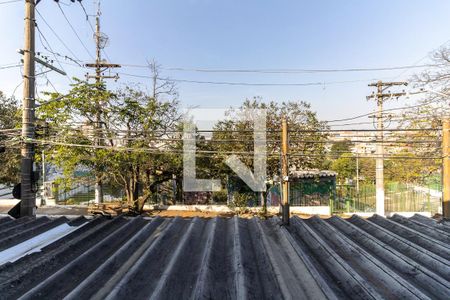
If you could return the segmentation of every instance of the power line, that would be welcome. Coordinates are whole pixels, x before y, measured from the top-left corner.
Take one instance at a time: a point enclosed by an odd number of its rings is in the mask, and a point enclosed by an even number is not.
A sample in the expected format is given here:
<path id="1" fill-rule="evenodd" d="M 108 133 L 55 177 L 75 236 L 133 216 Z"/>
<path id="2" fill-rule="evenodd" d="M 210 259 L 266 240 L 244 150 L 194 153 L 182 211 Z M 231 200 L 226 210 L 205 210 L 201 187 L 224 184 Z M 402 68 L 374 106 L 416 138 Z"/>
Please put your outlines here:
<path id="1" fill-rule="evenodd" d="M 82 2 L 83 1 L 78 1 L 86 17 L 86 21 L 90 27 L 93 33 L 95 34 L 96 32 L 92 23 L 91 23 L 89 18 L 90 16 L 87 12 L 87 11 L 84 6 Z M 111 61 L 105 49 L 102 49 L 103 54 L 105 55 L 108 61 Z"/>
<path id="2" fill-rule="evenodd" d="M 33 142 L 37 142 L 45 144 L 50 144 L 63 146 L 74 147 L 88 148 L 95 149 L 104 149 L 116 151 L 149 151 L 151 152 L 156 151 L 172 153 L 179 153 L 194 152 L 198 153 L 221 154 L 239 154 L 243 155 L 250 154 L 256 154 L 252 151 L 232 151 L 210 150 L 204 150 L 198 149 L 194 151 L 186 151 L 179 149 L 172 149 L 168 148 L 164 149 L 154 148 L 141 148 L 118 146 L 104 146 L 100 145 L 80 144 L 64 142 L 53 141 L 49 140 L 33 140 Z M 302 152 L 301 155 L 306 156 L 323 156 L 321 155 L 311 154 Z M 370 157 L 377 157 L 379 156 L 373 155 Z M 401 158 L 411 158 L 410 156 Z M 272 154 L 278 155 L 278 153 L 272 153 Z"/>
<path id="3" fill-rule="evenodd" d="M 289 133 L 327 133 L 332 132 L 336 133 L 355 132 L 377 132 L 380 130 L 374 129 L 320 129 L 314 130 L 301 129 L 297 130 L 290 130 Z M 403 132 L 426 131 L 439 131 L 442 129 L 434 128 L 396 128 L 391 129 L 387 128 L 382 130 L 385 132 Z M 195 133 L 250 133 L 254 133 L 254 130 L 249 129 L 241 130 L 222 130 L 212 129 L 210 130 L 196 130 Z M 117 132 L 131 132 L 156 133 L 160 132 L 169 133 L 184 133 L 183 130 L 140 130 L 128 130 L 112 129 L 112 131 Z M 266 130 L 265 133 L 277 134 L 281 133 L 281 130 Z M 84 124 L 82 121 L 78 124 Z M 82 130 L 74 128 L 72 129 L 78 130 Z"/>
<path id="4" fill-rule="evenodd" d="M 393 128 L 391 129 L 387 128 L 382 130 L 382 131 L 387 132 L 405 132 L 424 131 L 439 131 L 442 129 L 434 128 Z M 319 130 L 319 132 L 377 132 L 380 130 L 376 129 L 332 129 L 328 130 Z M 297 131 L 295 132 L 304 132 L 306 131 Z M 309 131 L 312 132 L 316 132 L 314 131 Z"/>
<path id="5" fill-rule="evenodd" d="M 65 61 L 60 61 L 61 64 L 69 65 L 74 67 L 78 67 L 85 68 L 81 63 L 84 63 L 82 62 L 77 60 L 69 56 L 61 54 L 57 52 L 53 52 L 53 53 L 49 50 L 44 48 L 48 53 L 59 57 L 65 59 L 63 60 L 68 60 L 72 62 L 72 63 Z M 40 52 L 43 53 L 43 51 Z"/>
<path id="6" fill-rule="evenodd" d="M 424 60 L 425 59 L 429 57 L 429 53 L 418 60 L 413 64 L 413 66 L 418 64 Z M 436 48 L 435 48 L 429 52 L 433 52 L 442 47 L 448 43 L 450 42 L 450 40 L 448 40 L 446 41 Z M 397 79 L 403 75 L 408 71 L 406 70 L 405 70 L 400 73 L 400 74 L 393 78 L 394 80 Z M 440 65 L 435 65 L 438 66 Z"/>
<path id="7" fill-rule="evenodd" d="M 319 86 L 324 84 L 322 82 L 300 83 L 258 83 L 236 82 L 214 81 L 202 81 L 190 80 L 180 79 L 166 78 L 162 78 L 158 77 L 157 80 L 164 80 L 185 83 L 208 84 L 218 85 L 222 85 L 245 86 Z M 147 75 L 141 75 L 125 73 L 120 72 L 119 74 L 126 76 L 134 77 L 139 78 L 147 78 L 151 79 L 154 77 Z"/>
<path id="8" fill-rule="evenodd" d="M 66 49 L 76 60 L 81 62 L 83 60 L 80 60 L 77 56 L 67 45 L 59 36 L 40 13 L 39 10 L 36 9 L 36 11 L 42 20 L 52 32 L 55 36 L 61 43 Z"/>
<path id="9" fill-rule="evenodd" d="M 17 64 L 17 63 L 15 64 L 11 64 L 0 66 L 0 70 L 14 68 L 24 66 L 21 64 Z"/>
<path id="10" fill-rule="evenodd" d="M 102 137 L 103 140 L 124 141 L 128 141 L 143 142 L 147 143 L 152 142 L 162 142 L 166 143 L 188 141 L 194 141 L 201 143 L 239 143 L 252 144 L 255 142 L 250 138 L 245 140 L 235 139 L 199 139 L 167 138 L 149 138 L 141 137 L 109 136 L 107 137 Z M 380 141 L 370 140 L 344 140 L 346 141 L 332 139 L 316 140 L 295 139 L 291 139 L 290 142 L 295 144 L 302 143 L 310 145 L 315 144 L 335 144 L 339 143 L 354 144 L 358 143 L 373 144 L 379 143 L 384 144 L 398 145 L 403 144 L 409 145 L 418 144 L 432 144 L 441 143 L 440 140 L 387 140 Z M 265 143 L 279 143 L 280 139 L 267 139 Z M 55 133 L 46 136 L 50 137 L 58 137 L 61 132 L 54 132 Z M 84 138 L 94 138 L 93 134 L 85 134 Z M 76 137 L 79 135 L 74 135 L 71 137 Z M 10 133 L 14 135 L 14 132 Z"/>
<path id="11" fill-rule="evenodd" d="M 377 132 L 381 130 L 374 129 L 313 129 L 309 130 L 307 129 L 300 129 L 298 130 L 291 130 L 288 132 L 292 134 L 299 133 L 328 133 L 332 132 L 335 133 L 358 132 Z M 184 133 L 184 130 L 137 130 L 115 129 L 109 129 L 109 131 L 119 133 L 129 132 L 134 133 L 179 133 Z M 441 131 L 441 129 L 435 128 L 391 128 L 393 129 L 386 128 L 381 131 L 387 132 L 412 132 Z M 200 130 L 196 130 L 195 133 L 237 133 L 241 134 L 246 133 L 254 133 L 255 131 L 250 129 L 238 130 L 202 129 Z M 65 128 L 73 130 L 84 130 L 81 128 L 70 127 L 76 124 L 86 125 L 90 125 L 83 122 L 72 122 L 74 123 L 61 126 L 57 126 L 56 128 Z M 74 93 L 71 93 L 49 101 L 42 104 L 43 105 L 51 102 L 56 101 L 69 96 Z M 281 130 L 267 130 L 264 132 L 272 134 L 277 134 L 281 133 Z M 92 128 L 91 130 L 106 130 L 104 129 L 96 129 Z"/>
<path id="12" fill-rule="evenodd" d="M 343 81 L 321 82 L 294 83 L 261 83 L 239 82 L 217 81 L 203 81 L 182 79 L 166 78 L 157 77 L 158 80 L 171 81 L 181 83 L 205 84 L 216 85 L 242 86 L 322 86 L 338 84 L 343 84 L 359 82 L 366 82 L 370 80 L 360 80 L 362 79 L 354 80 Z M 118 74 L 131 77 L 140 78 L 153 79 L 154 77 L 147 75 L 142 75 L 134 74 L 119 72 Z"/>
<path id="13" fill-rule="evenodd" d="M 423 65 L 412 65 L 402 66 L 386 67 L 364 68 L 354 68 L 332 69 L 218 69 L 198 68 L 194 68 L 172 67 L 162 68 L 163 70 L 174 71 L 196 72 L 207 73 L 256 73 L 279 74 L 320 73 L 329 73 L 352 72 L 384 71 L 400 70 L 429 67 L 439 66 L 435 64 L 425 64 Z M 149 68 L 145 65 L 133 64 L 123 64 L 123 66 L 139 68 Z"/>
<path id="14" fill-rule="evenodd" d="M 93 32 L 95 32 L 95 30 L 93 26 L 89 21 L 89 16 L 86 9 L 85 8 L 82 2 L 83 1 L 78 1 L 78 2 L 80 5 L 86 17 L 86 22 L 87 20 Z"/>
<path id="15" fill-rule="evenodd" d="M 335 127 L 342 127 L 346 126 L 363 125 L 371 125 L 374 123 L 372 122 L 358 122 L 356 123 L 337 124 L 331 124 L 328 126 Z M 343 130 L 345 130 L 344 128 Z"/>
<path id="16" fill-rule="evenodd" d="M 187 152 L 183 150 L 169 149 L 164 149 L 164 150 L 153 148 L 143 148 L 123 147 L 119 147 L 92 145 L 50 141 L 48 140 L 40 140 L 32 139 L 31 142 L 51 145 L 73 147 L 91 149 L 104 149 L 114 151 L 121 151 L 144 152 L 160 154 L 184 154 Z M 205 150 L 198 150 L 189 152 L 197 154 L 223 155 L 257 155 L 259 154 L 251 151 L 227 151 Z M 423 157 L 399 156 L 395 155 L 387 156 L 383 156 L 384 159 L 399 159 L 403 160 L 407 159 L 422 160 L 428 160 L 441 159 L 441 156 L 435 157 Z M 316 154 L 293 153 L 289 155 L 292 157 L 324 157 L 324 155 Z M 359 158 L 379 158 L 379 156 L 373 155 L 358 155 Z M 279 157 L 280 153 L 270 153 L 264 156 Z"/>
<path id="17" fill-rule="evenodd" d="M 399 110 L 403 110 L 420 107 L 424 107 L 425 106 L 433 103 L 443 101 L 440 99 L 436 99 L 427 102 L 415 105 L 400 107 L 388 109 L 384 109 L 383 112 L 394 111 Z M 345 119 L 327 120 L 323 122 L 325 122 L 329 123 L 334 122 L 348 121 L 353 120 L 364 117 L 368 116 L 372 116 L 376 114 L 376 112 L 373 112 L 369 113 L 358 115 L 354 117 L 344 118 Z M 450 98 L 450 95 L 448 95 L 449 96 Z"/>
<path id="18" fill-rule="evenodd" d="M 0 5 L 13 3 L 18 2 L 22 2 L 22 0 L 11 0 L 7 1 L 4 1 L 0 2 Z"/>
<path id="19" fill-rule="evenodd" d="M 53 89 L 55 92 L 59 94 L 59 92 L 48 77 L 46 77 L 47 81 Z"/>
<path id="20" fill-rule="evenodd" d="M 66 74 L 65 76 L 69 79 L 70 82 L 72 82 L 71 78 L 67 75 L 67 73 L 64 69 L 61 63 L 58 58 L 58 57 L 53 50 L 50 44 L 46 38 L 41 31 L 39 27 L 39 26 L 36 25 L 36 30 L 37 28 L 38 33 L 41 43 L 44 48 L 45 49 L 51 53 L 52 53 L 55 58 L 55 59 L 60 67 Z M 44 41 L 47 43 L 48 47 L 48 48 L 44 45 Z"/>
<path id="21" fill-rule="evenodd" d="M 21 80 L 16 86 L 13 91 L 12 94 L 12 96 L 13 98 L 18 88 L 23 84 L 23 80 Z M 23 77 L 22 71 L 20 70 L 22 77 Z"/>
<path id="22" fill-rule="evenodd" d="M 252 139 L 220 139 L 215 138 L 209 139 L 193 139 L 173 138 L 137 137 L 115 136 L 106 136 L 99 139 L 105 140 L 128 141 L 155 142 L 173 142 L 190 141 L 194 140 L 198 142 L 213 143 L 232 143 L 236 142 L 241 143 L 255 143 Z M 386 139 L 382 141 L 370 140 L 346 140 L 345 142 L 350 144 L 353 143 L 363 143 L 372 144 L 376 143 L 389 144 L 425 144 L 440 143 L 440 140 L 402 140 Z M 329 139 L 323 140 L 318 140 L 296 139 L 290 139 L 291 143 L 320 144 L 327 144 L 340 143 L 344 141 L 338 140 Z M 268 143 L 278 143 L 281 141 L 276 139 L 274 140 L 270 139 L 265 141 Z M 87 133 L 85 137 L 89 138 L 94 136 Z M 61 132 L 56 129 L 52 129 L 57 133 Z M 107 134 L 111 134 L 111 132 L 104 132 Z M 49 135 L 52 137 L 57 137 L 54 135 Z M 365 138 L 360 136 L 356 138 Z M 424 136 L 425 139 L 430 137 Z M 77 131 L 83 131 L 82 129 Z"/>
<path id="23" fill-rule="evenodd" d="M 75 94 L 77 92 L 70 92 L 72 93 L 65 94 L 53 99 L 51 99 L 45 102 L 40 103 L 35 105 L 36 108 L 50 104 L 71 96 Z"/>
<path id="24" fill-rule="evenodd" d="M 82 40 L 73 26 L 66 15 L 64 11 L 59 3 L 57 3 L 59 8 L 65 19 L 74 33 L 81 44 L 85 50 L 92 59 L 95 59 L 93 55 L 90 52 Z"/>

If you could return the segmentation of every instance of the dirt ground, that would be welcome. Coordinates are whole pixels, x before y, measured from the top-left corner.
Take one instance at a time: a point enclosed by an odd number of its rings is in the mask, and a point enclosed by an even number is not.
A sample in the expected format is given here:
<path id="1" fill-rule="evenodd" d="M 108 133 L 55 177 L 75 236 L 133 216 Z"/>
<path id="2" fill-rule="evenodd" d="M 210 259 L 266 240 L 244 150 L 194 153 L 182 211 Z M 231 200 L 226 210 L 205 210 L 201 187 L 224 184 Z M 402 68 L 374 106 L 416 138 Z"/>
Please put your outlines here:
<path id="1" fill-rule="evenodd" d="M 190 211 L 158 210 L 154 210 L 150 211 L 146 211 L 145 213 L 149 216 L 172 217 L 179 217 L 188 218 L 199 217 L 204 218 L 225 217 L 231 217 L 235 214 L 230 213 L 212 212 Z"/>
<path id="2" fill-rule="evenodd" d="M 234 216 L 237 214 L 233 213 L 209 212 L 194 211 L 190 211 L 158 210 L 153 210 L 148 212 L 147 210 L 146 215 L 150 216 L 171 217 L 177 217 L 190 218 L 197 217 L 204 218 L 225 217 L 229 218 Z M 239 215 L 239 217 L 244 218 L 251 218 L 257 216 L 262 216 L 261 214 L 255 213 L 244 213 Z M 310 218 L 312 215 L 302 214 L 292 214 L 293 217 L 295 215 L 301 218 Z M 272 214 L 268 213 L 265 217 L 272 217 L 278 214 Z M 327 218 L 330 216 L 322 216 L 321 214 L 320 218 Z"/>
<path id="3" fill-rule="evenodd" d="M 230 218 L 236 215 L 236 213 L 229 212 L 223 213 L 225 212 L 198 211 L 166 210 L 147 210 L 142 216 L 152 217 L 156 216 L 165 217 L 174 217 L 191 218 L 195 217 L 204 218 L 210 218 L 221 217 Z M 87 207 L 83 207 L 79 206 L 75 207 L 63 206 L 59 206 L 53 207 L 49 206 L 47 207 L 40 207 L 36 210 L 38 215 L 49 215 L 47 216 L 57 215 L 61 216 L 62 215 L 72 216 L 81 215 L 89 215 Z M 243 213 L 238 216 L 244 218 L 251 218 L 257 216 L 262 217 L 261 213 Z M 6 214 L 13 206 L 4 206 L 0 205 L 0 214 Z M 303 214 L 291 214 L 296 215 L 302 218 L 308 218 L 312 215 Z M 271 214 L 269 213 L 265 216 L 269 218 L 274 216 L 278 214 Z M 327 218 L 330 216 L 319 216 L 322 218 Z"/>

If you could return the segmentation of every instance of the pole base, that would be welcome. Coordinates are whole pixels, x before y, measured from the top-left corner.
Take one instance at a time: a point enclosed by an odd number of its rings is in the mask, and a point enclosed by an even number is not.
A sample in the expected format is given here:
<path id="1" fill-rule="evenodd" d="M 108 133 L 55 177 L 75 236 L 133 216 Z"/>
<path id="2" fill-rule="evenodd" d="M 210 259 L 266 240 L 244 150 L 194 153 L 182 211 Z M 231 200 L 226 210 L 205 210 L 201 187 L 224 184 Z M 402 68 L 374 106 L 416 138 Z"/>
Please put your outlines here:
<path id="1" fill-rule="evenodd" d="M 282 221 L 283 225 L 289 225 L 290 219 L 290 209 L 289 204 L 284 204 L 282 208 Z"/>

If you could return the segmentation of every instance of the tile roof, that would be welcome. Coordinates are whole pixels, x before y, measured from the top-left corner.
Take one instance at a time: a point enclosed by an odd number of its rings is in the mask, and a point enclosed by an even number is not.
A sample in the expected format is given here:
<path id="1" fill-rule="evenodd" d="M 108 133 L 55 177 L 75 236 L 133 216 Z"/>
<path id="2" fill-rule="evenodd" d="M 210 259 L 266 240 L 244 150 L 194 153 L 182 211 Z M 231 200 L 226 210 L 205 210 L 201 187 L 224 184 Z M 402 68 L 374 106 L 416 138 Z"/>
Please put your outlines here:
<path id="1" fill-rule="evenodd" d="M 305 299 L 450 299 L 450 225 L 417 215 L 408 219 L 397 215 L 388 219 L 376 215 L 367 219 L 354 216 L 348 219 L 333 217 L 326 219 L 315 217 L 304 219 L 293 217 L 290 226 L 281 226 L 278 217 L 267 220 L 234 218 L 192 219 L 155 217 L 151 219 L 118 217 L 111 219 L 101 217 L 89 220 L 82 217 L 74 220 L 63 218 L 12 219 L 0 217 L 0 271 L 0 299 L 22 298 L 69 299 L 138 299 L 142 298 L 163 299 L 195 298 L 256 299 L 290 298 Z"/>

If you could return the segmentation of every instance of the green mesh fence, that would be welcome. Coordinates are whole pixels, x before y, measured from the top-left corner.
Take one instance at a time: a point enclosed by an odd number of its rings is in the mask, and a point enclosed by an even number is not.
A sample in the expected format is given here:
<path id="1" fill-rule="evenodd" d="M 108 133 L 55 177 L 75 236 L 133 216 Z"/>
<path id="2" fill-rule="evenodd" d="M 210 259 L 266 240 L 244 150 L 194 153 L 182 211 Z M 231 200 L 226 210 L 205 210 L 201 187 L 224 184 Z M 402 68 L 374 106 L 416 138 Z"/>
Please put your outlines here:
<path id="1" fill-rule="evenodd" d="M 440 212 L 441 202 L 441 193 L 442 189 L 440 184 L 435 182 L 428 185 L 422 185 L 399 183 L 394 183 L 385 184 L 385 209 L 386 213 L 397 212 L 428 212 L 433 215 Z M 354 185 L 338 185 L 336 189 L 336 198 L 332 206 L 332 213 L 375 212 L 376 196 L 376 191 L 375 184 L 362 184 L 359 189 Z"/>
<path id="2" fill-rule="evenodd" d="M 330 202 L 335 196 L 335 183 L 334 179 L 324 178 L 306 178 L 304 179 L 299 179 L 295 181 L 289 183 L 290 195 L 290 205 L 295 206 L 328 206 Z"/>

